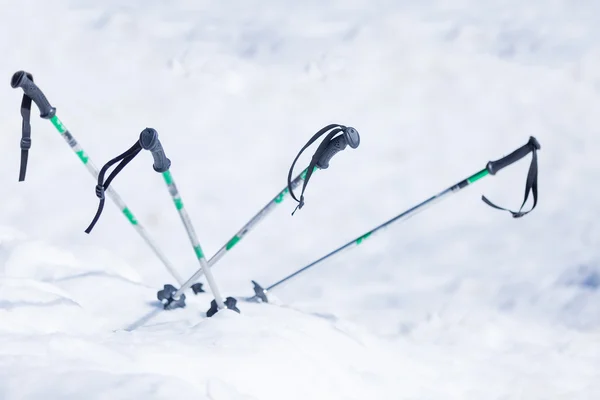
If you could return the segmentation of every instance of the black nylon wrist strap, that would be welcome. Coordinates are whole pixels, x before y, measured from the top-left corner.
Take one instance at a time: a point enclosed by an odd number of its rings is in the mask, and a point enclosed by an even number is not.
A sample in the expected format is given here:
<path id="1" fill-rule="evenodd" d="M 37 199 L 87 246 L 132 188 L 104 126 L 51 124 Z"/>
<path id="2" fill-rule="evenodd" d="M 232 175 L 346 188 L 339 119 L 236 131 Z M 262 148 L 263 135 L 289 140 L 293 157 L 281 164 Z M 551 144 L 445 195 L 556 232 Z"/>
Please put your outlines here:
<path id="1" fill-rule="evenodd" d="M 288 173 L 288 190 L 292 198 L 298 202 L 298 204 L 292 213 L 292 216 L 299 209 L 301 209 L 304 205 L 304 193 L 314 169 L 327 146 L 334 136 L 343 131 L 346 127 L 342 125 L 334 124 L 330 124 L 320 130 L 305 144 L 296 157 L 293 162 Z M 334 131 L 329 132 L 325 138 L 321 143 L 314 154 L 308 167 L 305 179 L 304 180 L 302 189 L 300 199 L 296 197 L 291 186 L 292 176 L 294 167 L 301 154 L 320 137 L 331 130 L 332 128 Z"/>
<path id="2" fill-rule="evenodd" d="M 532 159 L 526 180 L 524 199 L 519 211 L 512 211 L 495 205 L 484 196 L 481 197 L 483 201 L 490 206 L 496 209 L 510 212 L 514 218 L 520 218 L 531 212 L 536 207 L 538 198 L 538 185 L 537 187 L 538 170 L 536 148 L 532 145 Z M 533 200 L 533 204 L 531 209 L 525 212 L 521 212 L 528 199 L 530 191 L 532 194 Z"/>
<path id="3" fill-rule="evenodd" d="M 89 234 L 99 219 L 103 210 L 105 201 L 105 190 L 107 190 L 111 182 L 128 163 L 134 159 L 137 154 L 143 149 L 138 141 L 129 149 L 125 152 L 109 161 L 103 166 L 98 175 L 98 182 L 95 188 L 96 195 L 100 200 L 96 214 L 85 232 Z M 108 168 L 120 161 L 119 165 L 112 172 L 105 181 L 103 180 Z"/>
<path id="4" fill-rule="evenodd" d="M 24 93 L 21 104 L 22 128 L 22 135 L 20 143 L 21 153 L 19 177 L 19 182 L 24 181 L 26 174 L 28 158 L 28 152 L 31 146 L 31 129 L 30 120 L 32 99 Z M 33 82 L 33 77 L 31 74 L 27 74 L 28 78 Z"/>

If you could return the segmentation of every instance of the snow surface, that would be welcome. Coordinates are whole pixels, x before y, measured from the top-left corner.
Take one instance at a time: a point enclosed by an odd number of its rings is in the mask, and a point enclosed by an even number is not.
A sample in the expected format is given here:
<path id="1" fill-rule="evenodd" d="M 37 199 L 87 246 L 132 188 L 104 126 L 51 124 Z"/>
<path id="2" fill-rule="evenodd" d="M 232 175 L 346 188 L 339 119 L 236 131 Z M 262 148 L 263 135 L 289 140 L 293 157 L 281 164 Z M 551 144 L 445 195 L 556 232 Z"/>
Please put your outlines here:
<path id="1" fill-rule="evenodd" d="M 0 100 L 2 206 L 0 210 L 0 399 L 210 399 L 214 400 L 323 399 L 600 399 L 600 193 L 598 189 L 600 136 L 600 3 L 589 0 L 448 0 L 162 1 L 22 0 L 3 3 L 0 13 L 0 75 L 6 81 Z M 528 161 L 524 161 L 478 183 L 275 290 L 280 305 L 239 303 L 242 314 L 224 311 L 207 320 L 210 293 L 189 297 L 187 309 L 163 313 L 130 333 L 125 328 L 156 308 L 155 291 L 174 281 L 110 201 L 92 235 L 83 234 L 97 207 L 93 180 L 53 128 L 33 110 L 33 140 L 26 183 L 18 183 L 21 93 L 7 84 L 14 71 L 31 71 L 65 124 L 98 166 L 130 147 L 145 126 L 156 128 L 172 162 L 172 171 L 206 253 L 211 255 L 284 185 L 288 169 L 297 151 L 313 133 L 330 122 L 354 126 L 361 132 L 361 147 L 338 154 L 327 171 L 316 173 L 306 193 L 306 206 L 292 218 L 293 201 L 285 201 L 212 270 L 223 293 L 241 298 L 252 294 L 250 279 L 268 285 L 415 204 L 466 177 L 536 136 L 543 146 L 539 156 L 540 204 L 532 214 L 517 220 L 480 202 L 482 192 L 500 204 L 519 207 Z M 199 268 L 160 176 L 150 169 L 151 156 L 142 153 L 115 181 L 114 187 L 185 277 Z"/>

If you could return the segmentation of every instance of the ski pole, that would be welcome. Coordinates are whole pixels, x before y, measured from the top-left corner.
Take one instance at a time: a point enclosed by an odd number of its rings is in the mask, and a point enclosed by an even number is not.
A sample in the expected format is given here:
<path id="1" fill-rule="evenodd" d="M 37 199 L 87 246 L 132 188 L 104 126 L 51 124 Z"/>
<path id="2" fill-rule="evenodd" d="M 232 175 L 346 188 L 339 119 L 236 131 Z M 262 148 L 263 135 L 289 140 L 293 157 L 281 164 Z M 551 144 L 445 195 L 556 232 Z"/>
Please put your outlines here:
<path id="1" fill-rule="evenodd" d="M 156 316 L 163 310 L 171 310 L 177 308 L 184 308 L 186 297 L 184 291 L 191 287 L 194 294 L 204 292 L 202 283 L 192 283 L 199 279 L 204 273 L 201 267 L 178 289 L 174 286 L 170 284 L 165 284 L 162 290 L 157 292 L 157 299 L 163 304 L 163 308 L 153 310 L 126 327 L 125 331 L 132 331 L 144 325 Z M 286 194 L 290 192 L 286 187 L 276 196 L 248 222 L 212 257 L 207 261 L 210 269 L 251 230 L 279 204 L 284 201 Z M 306 169 L 292 181 L 292 186 L 295 190 L 304 179 L 307 171 Z"/>
<path id="2" fill-rule="evenodd" d="M 210 269 L 251 230 L 280 203 L 283 201 L 287 193 L 291 193 L 303 182 L 305 182 L 308 175 L 309 168 L 315 169 L 327 169 L 332 156 L 345 149 L 348 145 L 352 148 L 357 148 L 360 142 L 360 137 L 356 129 L 348 127 L 344 127 L 344 129 L 335 133 L 332 137 L 323 141 L 324 145 L 321 151 L 317 151 L 314 166 L 309 165 L 302 173 L 288 183 L 288 186 L 281 191 L 247 223 L 224 245 L 220 248 L 217 252 L 208 262 Z M 195 294 L 199 293 L 203 291 L 201 283 L 194 283 L 205 273 L 202 268 L 198 270 L 178 289 L 172 285 L 166 284 L 157 294 L 157 299 L 165 305 L 165 309 L 171 309 L 185 307 L 185 298 L 184 291 L 191 287 Z M 332 129 L 332 125 L 329 124 L 325 132 Z M 342 132 L 343 134 L 334 138 L 335 134 Z"/>
<path id="3" fill-rule="evenodd" d="M 275 209 L 276 206 L 282 202 L 289 191 L 287 186 L 265 206 L 251 219 L 225 244 L 208 260 L 208 264 L 211 268 L 255 227 L 262 220 Z M 201 267 L 186 281 L 182 283 L 179 289 L 170 284 L 165 284 L 162 290 L 158 291 L 157 296 L 158 300 L 162 302 L 171 302 L 168 308 L 185 307 L 185 295 L 182 293 L 190 287 L 194 294 L 204 292 L 202 282 L 194 283 L 204 274 Z M 305 177 L 307 172 L 306 168 L 300 175 L 296 177 L 292 183 L 293 188 L 298 187 Z"/>
<path id="4" fill-rule="evenodd" d="M 315 153 L 308 167 L 298 176 L 293 180 L 288 179 L 288 185 L 261 210 L 207 262 L 210 268 L 250 231 L 263 218 L 284 200 L 286 194 L 291 192 L 301 184 L 306 178 L 309 170 L 328 169 L 330 160 L 333 156 L 347 147 L 356 148 L 360 145 L 360 137 L 356 129 L 335 124 L 331 124 L 322 129 L 309 141 L 309 145 L 315 141 L 318 137 L 328 132 L 330 133 L 323 141 Z M 164 288 L 157 293 L 157 299 L 163 303 L 163 308 L 153 310 L 125 328 L 126 331 L 132 331 L 148 322 L 162 311 L 185 307 L 186 296 L 183 292 L 190 287 L 197 293 L 203 291 L 201 283 L 191 284 L 202 275 L 204 270 L 200 269 L 186 282 L 178 290 L 172 285 L 164 285 Z M 301 152 L 306 149 L 308 145 L 301 150 Z M 341 136 L 335 136 L 341 132 Z"/>
<path id="5" fill-rule="evenodd" d="M 197 259 L 206 277 L 214 298 L 207 314 L 208 318 L 220 310 L 226 308 L 239 312 L 236 306 L 236 299 L 229 297 L 224 301 L 208 265 L 200 244 L 184 205 L 170 170 L 171 162 L 166 156 L 158 137 L 158 133 L 153 128 L 146 128 L 140 134 L 139 140 L 130 148 L 120 155 L 107 162 L 100 171 L 96 188 L 96 194 L 100 201 L 98 209 L 85 233 L 90 233 L 97 222 L 103 210 L 104 200 L 104 192 L 120 171 L 139 154 L 142 149 L 149 150 L 154 158 L 153 169 L 162 175 L 177 211 L 185 228 Z M 104 177 L 108 169 L 118 163 L 119 163 L 105 181 Z"/>
<path id="6" fill-rule="evenodd" d="M 49 120 L 94 178 L 98 178 L 98 170 L 92 161 L 62 122 L 56 114 L 56 108 L 52 107 L 40 88 L 33 81 L 33 75 L 24 71 L 18 71 L 12 76 L 11 83 L 12 88 L 22 88 L 24 92 L 23 100 L 21 106 L 21 114 L 23 118 L 22 127 L 21 152 L 21 161 L 19 177 L 19 181 L 24 181 L 25 177 L 29 150 L 31 146 L 30 110 L 32 101 L 39 107 L 41 118 Z M 164 265 L 175 280 L 181 283 L 183 280 L 166 257 L 150 237 L 145 229 L 140 223 L 115 190 L 109 188 L 107 193 L 133 227 Z"/>
<path id="7" fill-rule="evenodd" d="M 489 161 L 485 168 L 454 185 L 433 196 L 387 221 L 311 263 L 265 288 L 259 285 L 256 281 L 252 281 L 255 295 L 245 300 L 268 302 L 268 292 L 279 286 L 336 254 L 360 244 L 377 232 L 382 230 L 395 222 L 405 220 L 426 209 L 449 195 L 455 193 L 488 175 L 494 175 L 502 169 L 520 160 L 528 154 L 532 152 L 532 159 L 527 178 L 524 200 L 519 211 L 515 212 L 496 206 L 482 195 L 482 200 L 487 204 L 497 209 L 509 211 L 515 218 L 520 218 L 534 209 L 537 203 L 537 158 L 536 151 L 541 149 L 539 142 L 531 136 L 528 142 L 510 154 L 496 161 Z M 531 190 L 533 197 L 533 205 L 530 211 L 525 212 L 521 211 L 528 198 Z"/>

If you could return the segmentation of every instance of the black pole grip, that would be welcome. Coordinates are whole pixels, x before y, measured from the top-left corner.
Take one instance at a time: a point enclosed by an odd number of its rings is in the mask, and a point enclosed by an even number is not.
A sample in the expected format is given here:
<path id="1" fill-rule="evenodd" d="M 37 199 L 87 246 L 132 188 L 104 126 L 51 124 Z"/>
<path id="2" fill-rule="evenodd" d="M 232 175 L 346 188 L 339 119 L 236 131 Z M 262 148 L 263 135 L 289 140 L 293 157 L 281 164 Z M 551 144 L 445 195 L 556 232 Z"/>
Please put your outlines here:
<path id="1" fill-rule="evenodd" d="M 329 163 L 332 157 L 339 152 L 343 150 L 347 147 L 347 142 L 346 137 L 342 135 L 335 138 L 331 140 L 321 155 L 317 163 L 317 167 L 321 169 L 326 169 L 329 167 Z"/>
<path id="2" fill-rule="evenodd" d="M 32 80 L 25 71 L 17 71 L 11 79 L 11 86 L 14 88 L 22 88 L 25 94 L 32 99 L 32 101 L 36 104 L 40 111 L 40 117 L 46 119 L 52 118 L 56 114 L 56 109 L 52 107 L 41 90 L 39 88 Z"/>
<path id="3" fill-rule="evenodd" d="M 337 137 L 331 140 L 323 151 L 316 165 L 321 169 L 326 169 L 329 167 L 329 163 L 332 157 L 339 152 L 345 149 L 348 145 L 352 148 L 357 148 L 360 143 L 360 137 L 357 130 L 351 127 L 346 127 L 343 131 L 343 135 Z"/>
<path id="4" fill-rule="evenodd" d="M 158 134 L 156 130 L 151 128 L 147 128 L 142 131 L 140 135 L 139 142 L 142 148 L 151 152 L 154 159 L 153 167 L 155 171 L 161 173 L 166 172 L 170 168 L 171 162 L 166 156 L 162 146 L 158 138 Z"/>
<path id="5" fill-rule="evenodd" d="M 540 150 L 541 147 L 537 139 L 531 136 L 528 142 L 524 145 L 508 155 L 498 160 L 488 162 L 486 168 L 490 175 L 495 175 L 499 171 L 504 168 L 518 161 L 527 155 L 531 152 L 535 150 Z"/>

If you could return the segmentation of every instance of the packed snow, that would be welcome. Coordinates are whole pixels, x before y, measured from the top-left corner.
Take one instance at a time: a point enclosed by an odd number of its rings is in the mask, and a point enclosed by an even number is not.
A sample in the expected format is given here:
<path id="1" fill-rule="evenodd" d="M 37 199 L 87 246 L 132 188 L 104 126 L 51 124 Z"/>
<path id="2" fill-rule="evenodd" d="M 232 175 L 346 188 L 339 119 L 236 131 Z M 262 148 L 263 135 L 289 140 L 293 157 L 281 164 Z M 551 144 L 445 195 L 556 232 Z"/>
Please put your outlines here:
<path id="1" fill-rule="evenodd" d="M 0 399 L 187 399 L 234 400 L 354 399 L 583 400 L 600 398 L 600 204 L 598 152 L 600 148 L 600 3 L 589 0 L 449 0 L 163 1 L 23 0 L 4 3 L 0 13 L 0 75 L 5 81 L 1 96 L 0 175 Z M 238 229 L 286 185 L 287 172 L 297 152 L 315 132 L 330 122 L 353 126 L 361 133 L 361 147 L 336 155 L 329 168 L 314 175 L 307 189 L 305 206 L 291 217 L 295 202 L 287 198 L 212 269 L 223 295 L 237 297 L 241 314 L 226 310 L 205 318 L 213 295 L 187 293 L 187 308 L 162 312 L 155 293 L 174 280 L 110 200 L 92 234 L 83 233 L 96 211 L 95 181 L 52 126 L 32 110 L 32 143 L 26 182 L 18 182 L 21 90 L 11 89 L 8 81 L 17 70 L 30 71 L 69 130 L 98 167 L 130 147 L 145 127 L 155 128 L 172 164 L 171 170 L 206 254 L 212 256 Z M 476 183 L 410 219 L 369 238 L 359 246 L 335 256 L 273 291 L 272 305 L 243 301 L 253 294 L 251 279 L 267 286 L 475 172 L 527 142 L 530 135 L 539 139 L 539 205 L 521 220 L 483 204 L 481 193 L 503 206 L 519 208 L 530 157 Z M 152 156 L 142 152 L 112 184 L 182 276 L 190 277 L 199 267 L 161 176 L 152 170 Z M 309 163 L 307 153 L 295 173 Z"/>

